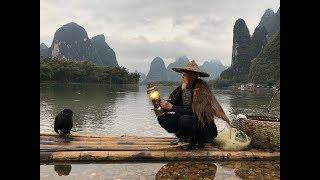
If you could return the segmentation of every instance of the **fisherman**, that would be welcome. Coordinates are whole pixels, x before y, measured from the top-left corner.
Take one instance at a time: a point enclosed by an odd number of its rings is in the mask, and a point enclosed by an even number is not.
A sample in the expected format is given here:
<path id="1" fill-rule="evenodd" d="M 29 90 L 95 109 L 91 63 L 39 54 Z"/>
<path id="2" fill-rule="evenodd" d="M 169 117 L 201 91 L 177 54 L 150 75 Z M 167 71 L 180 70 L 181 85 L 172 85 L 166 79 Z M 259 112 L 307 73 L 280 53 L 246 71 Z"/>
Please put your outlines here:
<path id="1" fill-rule="evenodd" d="M 197 148 L 203 148 L 206 143 L 210 143 L 217 135 L 217 128 L 214 121 L 215 118 L 220 118 L 230 124 L 230 122 L 217 100 L 204 80 L 197 78 L 200 77 L 208 77 L 211 75 L 199 69 L 199 68 L 194 59 L 185 66 L 180 68 L 172 68 L 172 70 L 182 74 L 181 83 L 170 95 L 167 101 L 162 100 L 159 105 L 167 111 L 172 111 L 174 114 L 167 113 L 158 117 L 158 121 L 161 127 L 163 127 L 167 132 L 175 134 L 179 140 L 185 139 L 189 143 L 188 150 L 192 150 Z"/>

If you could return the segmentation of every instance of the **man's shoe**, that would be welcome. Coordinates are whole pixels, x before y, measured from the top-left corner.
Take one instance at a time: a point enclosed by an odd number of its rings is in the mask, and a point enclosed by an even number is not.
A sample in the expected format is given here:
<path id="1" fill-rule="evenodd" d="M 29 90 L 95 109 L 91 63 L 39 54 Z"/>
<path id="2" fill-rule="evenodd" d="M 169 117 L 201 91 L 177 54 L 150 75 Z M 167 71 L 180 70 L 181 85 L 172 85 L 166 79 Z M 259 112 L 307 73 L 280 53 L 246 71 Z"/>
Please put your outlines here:
<path id="1" fill-rule="evenodd" d="M 178 145 L 178 144 L 180 141 L 181 140 L 177 137 L 171 141 L 170 143 L 171 147 L 173 145 Z"/>
<path id="2" fill-rule="evenodd" d="M 187 146 L 187 151 L 194 150 L 196 149 L 196 144 L 194 143 L 189 143 L 188 148 Z"/>
<path id="3" fill-rule="evenodd" d="M 202 142 L 198 142 L 198 147 L 200 148 L 204 148 L 206 145 L 206 143 Z"/>

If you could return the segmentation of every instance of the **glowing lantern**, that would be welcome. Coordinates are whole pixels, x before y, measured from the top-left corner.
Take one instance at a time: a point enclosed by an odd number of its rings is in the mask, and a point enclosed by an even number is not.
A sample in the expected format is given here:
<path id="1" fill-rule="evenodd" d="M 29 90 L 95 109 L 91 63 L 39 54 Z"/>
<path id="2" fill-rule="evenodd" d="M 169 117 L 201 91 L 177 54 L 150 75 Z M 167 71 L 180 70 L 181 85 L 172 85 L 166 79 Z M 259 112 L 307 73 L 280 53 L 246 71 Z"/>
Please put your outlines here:
<path id="1" fill-rule="evenodd" d="M 160 103 L 161 100 L 160 95 L 158 88 L 154 85 L 150 83 L 149 85 L 148 83 L 147 89 L 147 93 L 149 97 L 150 101 L 151 101 L 154 107 L 153 109 L 156 115 L 156 116 L 160 116 L 164 114 L 165 114 L 164 110 L 161 108 Z"/>

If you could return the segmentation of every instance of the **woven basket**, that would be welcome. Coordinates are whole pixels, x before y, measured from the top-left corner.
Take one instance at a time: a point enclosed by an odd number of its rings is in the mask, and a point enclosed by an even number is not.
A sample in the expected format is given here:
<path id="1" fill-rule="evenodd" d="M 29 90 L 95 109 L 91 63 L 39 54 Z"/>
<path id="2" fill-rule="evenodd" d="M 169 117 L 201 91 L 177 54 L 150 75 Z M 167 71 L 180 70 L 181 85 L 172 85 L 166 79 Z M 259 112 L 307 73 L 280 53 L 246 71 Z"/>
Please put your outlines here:
<path id="1" fill-rule="evenodd" d="M 247 118 L 243 118 L 232 120 L 231 125 L 232 123 L 232 126 L 246 133 L 251 139 L 251 143 L 252 147 L 256 147 L 257 148 L 276 151 L 280 151 L 280 118 L 275 117 L 263 116 L 254 116 L 246 115 Z"/>

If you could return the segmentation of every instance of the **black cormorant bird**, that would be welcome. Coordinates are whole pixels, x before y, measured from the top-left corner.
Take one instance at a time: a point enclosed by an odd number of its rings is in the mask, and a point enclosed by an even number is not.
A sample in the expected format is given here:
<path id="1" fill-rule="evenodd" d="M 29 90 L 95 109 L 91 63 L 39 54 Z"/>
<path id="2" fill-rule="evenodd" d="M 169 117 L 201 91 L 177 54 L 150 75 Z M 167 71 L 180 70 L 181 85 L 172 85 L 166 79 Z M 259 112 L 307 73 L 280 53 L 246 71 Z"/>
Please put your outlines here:
<path id="1" fill-rule="evenodd" d="M 63 109 L 55 118 L 54 127 L 54 131 L 60 135 L 65 136 L 68 134 L 70 134 L 70 131 L 73 126 L 73 119 L 72 121 L 73 114 L 72 110 L 68 109 Z"/>

